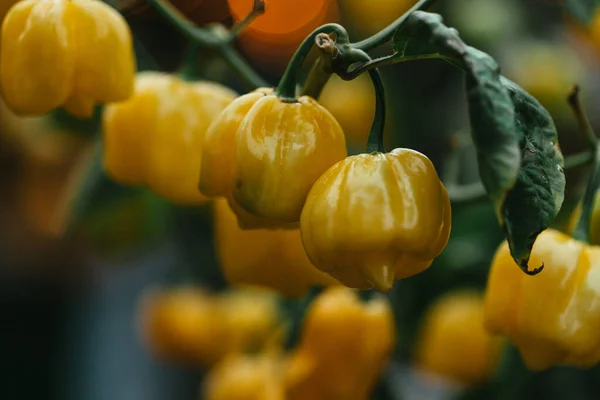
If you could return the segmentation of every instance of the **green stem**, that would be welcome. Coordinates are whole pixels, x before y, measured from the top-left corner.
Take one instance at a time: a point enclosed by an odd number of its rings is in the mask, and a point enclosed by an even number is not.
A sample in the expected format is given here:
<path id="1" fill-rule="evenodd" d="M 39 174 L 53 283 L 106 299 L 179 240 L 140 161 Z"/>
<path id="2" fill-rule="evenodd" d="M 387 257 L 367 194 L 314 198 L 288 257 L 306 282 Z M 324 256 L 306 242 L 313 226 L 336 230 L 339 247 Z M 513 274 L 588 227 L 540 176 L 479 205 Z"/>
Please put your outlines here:
<path id="1" fill-rule="evenodd" d="M 315 99 L 319 98 L 323 89 L 327 83 L 332 74 L 331 65 L 331 58 L 326 56 L 321 56 L 316 60 L 311 69 L 305 82 L 302 93 Z"/>
<path id="2" fill-rule="evenodd" d="M 424 10 L 431 6 L 436 0 L 420 0 L 404 14 L 385 28 L 376 34 L 359 42 L 351 44 L 352 47 L 367 51 L 371 50 L 384 44 L 391 41 L 395 33 L 404 23 L 410 14 L 419 10 Z"/>
<path id="3" fill-rule="evenodd" d="M 378 69 L 369 70 L 369 74 L 375 90 L 376 100 L 376 106 L 374 120 L 368 137 L 367 148 L 367 152 L 384 152 L 384 142 L 383 140 L 386 114 L 385 95 L 384 86 Z"/>
<path id="4" fill-rule="evenodd" d="M 187 81 L 192 81 L 200 79 L 202 75 L 198 66 L 198 57 L 200 49 L 200 45 L 198 43 L 191 41 L 186 50 L 184 55 L 182 64 L 177 73 L 180 78 Z"/>
<path id="5" fill-rule="evenodd" d="M 318 28 L 306 37 L 294 54 L 285 71 L 277 88 L 276 93 L 283 102 L 296 102 L 296 92 L 297 74 L 313 46 L 317 35 L 321 33 L 336 33 L 338 37 L 338 42 L 345 44 L 348 40 L 348 36 L 346 30 L 341 25 L 335 24 L 327 24 Z"/>
<path id="6" fill-rule="evenodd" d="M 211 46 L 219 46 L 222 41 L 203 29 L 197 27 L 180 12 L 166 0 L 148 0 L 149 3 L 167 20 L 189 39 L 206 47 Z"/>
<path id="7" fill-rule="evenodd" d="M 582 211 L 578 223 L 572 237 L 584 241 L 589 243 L 590 219 L 593 211 L 596 193 L 600 185 L 600 147 L 596 136 L 581 104 L 579 98 L 579 86 L 574 86 L 568 98 L 568 102 L 578 123 L 580 129 L 584 134 L 589 147 L 594 150 L 594 167 L 590 176 L 583 199 Z"/>
<path id="8" fill-rule="evenodd" d="M 236 24 L 230 29 L 228 37 L 228 41 L 231 42 L 238 36 L 240 32 L 253 22 L 255 18 L 265 13 L 265 5 L 264 0 L 254 0 L 253 8 L 249 14 L 241 21 Z"/>

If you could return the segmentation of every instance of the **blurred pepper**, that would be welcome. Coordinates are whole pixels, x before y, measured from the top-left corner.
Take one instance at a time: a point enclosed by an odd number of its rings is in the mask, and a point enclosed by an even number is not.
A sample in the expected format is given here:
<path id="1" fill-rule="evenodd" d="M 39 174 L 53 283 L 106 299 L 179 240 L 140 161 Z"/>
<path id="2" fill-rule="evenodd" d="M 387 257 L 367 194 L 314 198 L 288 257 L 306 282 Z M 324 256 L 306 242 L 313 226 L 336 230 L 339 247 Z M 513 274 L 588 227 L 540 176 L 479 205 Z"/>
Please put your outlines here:
<path id="1" fill-rule="evenodd" d="M 225 359 L 213 368 L 206 377 L 202 389 L 202 400 L 285 400 L 281 378 L 281 360 L 275 355 L 267 353 L 258 355 L 249 355 L 235 354 Z"/>
<path id="2" fill-rule="evenodd" d="M 341 128 L 333 116 L 313 99 L 306 96 L 300 97 L 297 102 L 288 103 L 281 100 L 269 89 L 260 89 L 240 97 L 229 105 L 208 130 L 203 148 L 200 187 L 201 192 L 208 196 L 227 196 L 242 228 L 287 227 L 298 222 L 307 194 L 318 177 L 332 165 L 346 156 L 345 140 Z"/>
<path id="3" fill-rule="evenodd" d="M 158 357 L 173 362 L 187 363 L 197 365 L 212 365 L 228 354 L 240 351 L 259 348 L 273 333 L 277 325 L 277 310 L 274 297 L 262 292 L 241 291 L 215 296 L 193 287 L 185 287 L 160 293 L 155 291 L 147 293 L 141 304 L 141 330 L 146 344 Z"/>
<path id="4" fill-rule="evenodd" d="M 594 206 L 592 212 L 590 224 L 590 230 L 589 234 L 590 244 L 595 245 L 600 245 L 600 193 L 597 193 L 594 200 Z M 580 202 L 574 210 L 570 218 L 566 229 L 568 234 L 572 234 L 575 230 L 580 218 L 582 210 L 582 203 Z"/>
<path id="5" fill-rule="evenodd" d="M 339 1 L 343 19 L 345 23 L 355 29 L 360 36 L 364 37 L 373 35 L 381 30 L 403 15 L 407 11 L 416 3 L 416 0 L 380 0 L 367 2 L 363 0 L 337 0 Z"/>
<path id="6" fill-rule="evenodd" d="M 285 375 L 286 395 L 287 400 L 367 400 L 379 377 L 387 363 L 395 343 L 395 331 L 393 314 L 388 300 L 382 296 L 376 297 L 365 303 L 360 300 L 354 291 L 341 287 L 331 287 L 318 296 L 307 311 L 299 345 L 290 355 Z"/>
<path id="7" fill-rule="evenodd" d="M 266 12 L 254 20 L 239 36 L 239 41 L 242 51 L 246 53 L 253 62 L 268 70 L 276 70 L 285 67 L 300 44 L 313 30 L 328 22 L 337 22 L 339 18 L 339 12 L 336 0 L 265 0 Z M 241 22 L 252 10 L 253 0 L 228 0 L 229 6 L 234 22 Z"/>
<path id="8" fill-rule="evenodd" d="M 375 93 L 371 82 L 367 74 L 363 74 L 356 78 L 350 81 L 345 81 L 336 75 L 332 76 L 323 90 L 319 98 L 320 104 L 332 113 L 332 114 L 340 124 L 345 134 L 348 143 L 361 148 L 365 146 L 370 129 L 373 122 L 375 109 Z"/>
<path id="9" fill-rule="evenodd" d="M 219 84 L 208 82 L 185 82 L 174 76 L 156 72 L 143 72 L 137 76 L 135 95 L 127 101 L 106 107 L 103 117 L 104 143 L 104 166 L 111 177 L 121 183 L 133 185 L 145 184 L 154 192 L 176 203 L 186 205 L 203 204 L 207 199 L 197 189 L 201 163 L 201 149 L 203 145 L 205 132 L 212 121 L 235 97 L 235 93 Z"/>
<path id="10" fill-rule="evenodd" d="M 363 154 L 349 157 L 330 168 L 314 185 L 308 197 L 302 214 L 301 225 L 302 240 L 310 260 L 319 269 L 332 275 L 346 286 L 363 289 L 374 287 L 381 291 L 390 291 L 395 280 L 406 278 L 424 271 L 447 245 L 451 224 L 451 213 L 448 195 L 431 162 L 426 156 L 414 150 L 398 148 L 387 154 L 379 153 Z"/>
<path id="11" fill-rule="evenodd" d="M 494 372 L 498 363 L 501 349 L 501 341 L 497 338 L 492 337 L 484 328 L 484 316 L 483 297 L 475 292 L 463 290 L 449 293 L 436 301 L 426 315 L 418 341 L 416 359 L 416 364 L 420 369 L 438 374 L 460 383 L 468 385 L 480 383 L 490 378 Z"/>
<path id="12" fill-rule="evenodd" d="M 24 0 L 10 9 L 3 22 L 0 61 L 0 80 L 3 96 L 9 108 L 19 115 L 41 115 L 61 106 L 76 116 L 87 117 L 92 115 L 95 104 L 122 101 L 132 95 L 135 70 L 135 60 L 130 29 L 122 16 L 111 7 L 99 0 Z"/>
<path id="13" fill-rule="evenodd" d="M 563 364 L 589 367 L 600 361 L 600 301 L 600 286 L 598 277 L 600 273 L 600 247 L 587 245 L 555 230 L 546 230 L 539 235 L 533 247 L 530 263 L 536 266 L 544 264 L 545 268 L 540 274 L 533 276 L 523 274 L 510 255 L 508 244 L 504 242 L 496 252 L 490 271 L 485 298 L 485 326 L 490 332 L 507 336 L 519 349 L 526 365 L 533 370 L 541 370 L 557 364 Z"/>
<path id="14" fill-rule="evenodd" d="M 328 285 L 337 283 L 333 278 L 315 268 L 310 262 L 303 247 L 299 230 L 269 230 L 265 229 L 245 231 L 238 227 L 236 216 L 230 208 L 225 199 L 217 199 L 214 203 L 214 216 L 215 238 L 217 253 L 221 267 L 226 277 L 230 283 L 259 285 L 274 289 L 286 297 L 299 297 L 304 295 L 312 285 Z"/>

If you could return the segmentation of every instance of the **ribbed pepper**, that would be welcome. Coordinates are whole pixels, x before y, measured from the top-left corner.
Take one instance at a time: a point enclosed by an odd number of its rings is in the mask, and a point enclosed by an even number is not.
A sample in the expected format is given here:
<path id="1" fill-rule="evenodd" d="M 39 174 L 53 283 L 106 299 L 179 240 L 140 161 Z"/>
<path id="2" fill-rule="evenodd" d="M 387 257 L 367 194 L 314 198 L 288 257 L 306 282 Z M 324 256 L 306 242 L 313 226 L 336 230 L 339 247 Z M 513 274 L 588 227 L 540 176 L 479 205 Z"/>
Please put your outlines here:
<path id="1" fill-rule="evenodd" d="M 299 230 L 273 230 L 261 229 L 249 231 L 243 230 L 238 226 L 236 216 L 232 211 L 225 199 L 217 199 L 214 203 L 214 219 L 215 239 L 220 266 L 229 282 L 236 284 L 249 284 L 269 287 L 288 297 L 299 297 L 305 294 L 312 285 L 329 285 L 337 283 L 333 278 L 315 268 L 309 260 L 303 247 Z"/>
<path id="2" fill-rule="evenodd" d="M 232 207 L 240 219 L 240 225 L 246 228 L 285 226 L 298 222 L 307 195 L 312 185 L 325 170 L 346 156 L 345 141 L 341 127 L 330 113 L 311 98 L 304 96 L 299 98 L 297 102 L 287 103 L 281 100 L 268 89 L 261 89 L 238 98 L 228 106 L 207 132 L 203 155 L 200 189 L 206 196 L 224 196 L 232 203 Z"/>
<path id="3" fill-rule="evenodd" d="M 413 150 L 398 148 L 389 153 L 374 153 L 351 156 L 331 167 L 314 185 L 307 199 L 301 218 L 301 229 L 302 239 L 309 258 L 316 267 L 330 274 L 349 287 L 365 289 L 374 287 L 381 291 L 391 291 L 394 280 L 406 278 L 425 270 L 447 245 L 451 224 L 451 213 L 448 195 L 429 159 L 424 155 Z"/>
<path id="4" fill-rule="evenodd" d="M 299 344 L 290 354 L 285 376 L 286 396 L 287 400 L 364 400 L 368 399 L 393 350 L 395 342 L 395 330 L 393 314 L 388 300 L 383 297 L 377 297 L 364 304 L 351 289 L 337 286 L 329 288 L 315 299 L 307 312 Z"/>
<path id="5" fill-rule="evenodd" d="M 8 106 L 16 113 L 22 115 L 40 115 L 62 106 L 76 116 L 87 117 L 92 115 L 95 103 L 106 103 L 126 100 L 133 93 L 135 65 L 131 33 L 126 22 L 118 12 L 100 0 L 23 0 L 9 10 L 3 22 L 0 59 L 0 80 L 3 96 Z"/>
<path id="6" fill-rule="evenodd" d="M 440 375 L 462 384 L 469 385 L 476 384 L 490 378 L 496 369 L 499 359 L 501 347 L 501 342 L 499 338 L 495 338 L 484 329 L 484 316 L 483 297 L 475 292 L 463 290 L 449 293 L 436 301 L 426 314 L 418 340 L 416 358 L 416 365 L 420 369 Z"/>
<path id="7" fill-rule="evenodd" d="M 533 247 L 530 265 L 545 265 L 544 271 L 534 276 L 524 275 L 512 259 L 507 242 L 502 243 L 494 256 L 488 281 L 485 299 L 485 324 L 490 332 L 507 336 L 518 347 L 527 366 L 533 370 L 541 370 L 557 364 L 563 364 L 589 367 L 600 361 L 600 289 L 600 247 L 590 246 L 557 231 L 548 229 L 539 235 Z"/>
<path id="8" fill-rule="evenodd" d="M 104 146 L 104 167 L 112 178 L 121 183 L 133 185 L 146 185 L 154 192 L 178 204 L 191 205 L 204 203 L 207 199 L 201 195 L 197 187 L 200 174 L 202 148 L 206 131 L 213 120 L 235 97 L 235 93 L 223 86 L 209 82 L 186 82 L 172 75 L 154 72 L 144 72 L 139 74 L 136 80 L 135 94 L 127 101 L 106 107 L 103 116 Z"/>

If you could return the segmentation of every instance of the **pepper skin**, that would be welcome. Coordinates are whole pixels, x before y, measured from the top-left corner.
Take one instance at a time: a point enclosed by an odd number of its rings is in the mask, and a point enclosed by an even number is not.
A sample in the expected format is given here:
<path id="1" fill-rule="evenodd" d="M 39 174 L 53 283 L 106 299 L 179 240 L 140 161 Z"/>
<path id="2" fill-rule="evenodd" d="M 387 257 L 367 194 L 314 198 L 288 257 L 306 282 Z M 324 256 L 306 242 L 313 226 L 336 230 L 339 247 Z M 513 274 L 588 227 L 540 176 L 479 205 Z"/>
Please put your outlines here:
<path id="1" fill-rule="evenodd" d="M 5 102 L 14 113 L 21 115 L 41 115 L 62 106 L 75 116 L 88 117 L 92 115 L 95 104 L 123 101 L 130 97 L 133 91 L 136 66 L 130 29 L 122 16 L 115 10 L 100 0 L 23 0 L 9 10 L 3 22 L 0 61 L 0 82 Z"/>
<path id="2" fill-rule="evenodd" d="M 490 332 L 507 336 L 519 349 L 526 365 L 533 370 L 541 370 L 557 364 L 562 364 L 589 367 L 600 361 L 600 301 L 600 247 L 587 245 L 555 230 L 546 230 L 539 235 L 533 247 L 529 264 L 538 266 L 544 263 L 545 268 L 540 274 L 533 276 L 524 275 L 512 259 L 507 242 L 502 243 L 494 256 L 488 281 L 485 299 L 485 326 Z"/>
<path id="3" fill-rule="evenodd" d="M 364 304 L 351 289 L 338 286 L 329 288 L 315 299 L 307 312 L 298 347 L 294 349 L 290 355 L 285 375 L 286 396 L 287 400 L 367 400 L 372 390 L 388 361 L 395 344 L 395 331 L 393 314 L 388 300 L 382 296 L 377 296 Z"/>
<path id="4" fill-rule="evenodd" d="M 426 315 L 418 341 L 416 363 L 419 369 L 443 376 L 461 384 L 468 385 L 478 384 L 490 378 L 494 372 L 498 363 L 501 349 L 501 341 L 488 333 L 484 327 L 484 316 L 483 297 L 475 292 L 463 290 L 450 293 L 435 302 Z"/>
<path id="5" fill-rule="evenodd" d="M 214 212 L 215 242 L 220 265 L 227 279 L 231 283 L 257 285 L 269 287 L 290 298 L 296 298 L 305 295 L 309 288 L 314 285 L 329 285 L 338 283 L 333 278 L 315 268 L 310 262 L 303 247 L 299 230 L 275 230 L 261 229 L 249 231 L 243 230 L 238 226 L 235 215 L 229 206 L 226 200 L 221 198 L 213 202 Z"/>
<path id="6" fill-rule="evenodd" d="M 307 199 L 301 218 L 301 229 L 302 239 L 309 258 L 317 268 L 332 275 L 346 286 L 362 289 L 375 288 L 380 291 L 390 291 L 395 280 L 409 277 L 425 270 L 446 246 L 451 228 L 451 213 L 448 195 L 429 159 L 422 154 L 413 150 L 398 148 L 387 154 L 379 153 L 363 154 L 349 157 L 330 168 L 314 185 Z"/>
<path id="7" fill-rule="evenodd" d="M 237 99 L 226 109 L 210 128 L 206 136 L 200 185 L 201 192 L 208 196 L 223 196 L 229 199 L 242 227 L 251 228 L 286 226 L 298 222 L 308 192 L 320 175 L 332 165 L 345 157 L 347 153 L 342 129 L 333 116 L 313 99 L 306 96 L 300 97 L 296 103 L 285 103 L 268 89 L 260 89 Z"/>
<path id="8" fill-rule="evenodd" d="M 151 291 L 145 295 L 141 304 L 141 313 L 140 326 L 145 344 L 157 357 L 174 363 L 203 366 L 211 366 L 229 354 L 259 347 L 270 338 L 278 323 L 277 309 L 274 297 L 262 292 L 246 291 L 236 291 L 217 296 L 211 295 L 203 290 L 192 287 L 182 287 L 174 290 L 161 292 Z"/>
<path id="9" fill-rule="evenodd" d="M 277 356 L 269 353 L 264 353 L 256 356 L 239 354 L 232 355 L 211 369 L 205 379 L 202 389 L 202 400 L 285 400 L 283 388 L 280 376 L 281 362 Z"/>
<path id="10" fill-rule="evenodd" d="M 209 82 L 185 82 L 174 76 L 155 72 L 143 72 L 137 76 L 135 94 L 127 101 L 106 107 L 103 117 L 104 143 L 104 166 L 109 175 L 117 182 L 132 185 L 146 185 L 154 192 L 177 204 L 188 205 L 202 204 L 208 200 L 200 194 L 197 187 L 201 165 L 201 151 L 206 131 L 213 120 L 235 97 L 235 93 L 220 85 Z"/>
<path id="11" fill-rule="evenodd" d="M 594 199 L 594 204 L 590 221 L 589 228 L 589 240 L 590 244 L 595 245 L 600 245 L 600 193 L 597 193 Z M 565 231 L 569 234 L 573 234 L 575 231 L 581 215 L 582 209 L 582 203 L 580 202 L 575 209 L 569 219 L 568 224 Z"/>

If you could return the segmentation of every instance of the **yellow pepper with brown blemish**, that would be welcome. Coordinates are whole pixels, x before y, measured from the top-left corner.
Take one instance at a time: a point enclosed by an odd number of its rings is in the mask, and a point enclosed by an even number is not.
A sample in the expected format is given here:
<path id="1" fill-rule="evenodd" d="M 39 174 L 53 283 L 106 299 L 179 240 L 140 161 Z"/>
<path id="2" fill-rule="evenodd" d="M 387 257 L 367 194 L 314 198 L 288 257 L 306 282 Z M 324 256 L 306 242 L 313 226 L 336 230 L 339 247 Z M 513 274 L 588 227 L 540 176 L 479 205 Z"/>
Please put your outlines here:
<path id="1" fill-rule="evenodd" d="M 390 291 L 395 280 L 409 277 L 425 270 L 446 246 L 451 228 L 451 212 L 448 194 L 429 159 L 417 151 L 399 148 L 389 153 L 374 153 L 351 156 L 331 167 L 314 185 L 307 199 L 301 218 L 301 229 L 302 239 L 309 258 L 317 268 L 332 275 L 346 286 L 362 289 L 375 288 L 381 291 Z"/>
<path id="2" fill-rule="evenodd" d="M 260 89 L 240 97 L 228 106 L 207 132 L 203 155 L 200 190 L 208 196 L 223 196 L 229 199 L 242 227 L 249 228 L 292 226 L 299 221 L 303 205 L 310 188 L 322 173 L 347 155 L 343 130 L 332 115 L 312 98 L 303 95 L 295 102 L 284 102 L 269 89 Z"/>
<path id="3" fill-rule="evenodd" d="M 133 92 L 134 75 L 136 70 L 131 33 L 125 19 L 115 10 L 100 0 L 24 0 L 13 6 L 3 20 L 0 59 L 0 82 L 5 102 L 12 111 L 20 115 L 40 115 L 62 106 L 75 116 L 88 117 L 92 115 L 95 104 L 125 101 Z"/>
<path id="4" fill-rule="evenodd" d="M 200 194 L 197 186 L 201 167 L 201 151 L 206 131 L 213 120 L 235 97 L 235 93 L 227 88 L 212 82 L 186 82 L 175 76 L 154 72 L 144 72 L 139 74 L 136 80 L 135 94 L 127 101 L 107 106 L 103 114 L 104 147 L 104 166 L 110 176 L 118 182 L 133 185 L 146 185 L 154 192 L 178 204 L 189 205 L 202 204 L 208 200 Z"/>
<path id="5" fill-rule="evenodd" d="M 416 356 L 416 364 L 419 369 L 443 376 L 464 385 L 471 385 L 483 382 L 492 376 L 498 364 L 501 348 L 501 340 L 490 335 L 484 328 L 484 314 L 483 297 L 478 293 L 467 290 L 462 290 L 449 293 L 436 301 L 426 314 L 418 340 Z"/>
<path id="6" fill-rule="evenodd" d="M 308 258 L 302 244 L 299 230 L 284 229 L 278 230 L 258 229 L 249 231 L 243 230 L 238 226 L 236 217 L 225 199 L 217 199 L 214 203 L 214 222 L 216 249 L 221 268 L 229 282 L 233 284 L 259 285 L 271 288 L 288 297 L 299 297 L 304 295 L 312 285 L 320 286 L 336 284 L 336 280 L 315 268 Z"/>
<path id="7" fill-rule="evenodd" d="M 489 275 L 485 299 L 485 325 L 490 332 L 507 336 L 519 349 L 526 365 L 533 370 L 542 370 L 554 365 L 561 364 L 589 367 L 600 361 L 600 295 L 600 247 L 588 245 L 550 228 L 539 235 L 533 247 L 530 261 L 532 265 L 546 265 L 540 274 L 533 276 L 523 274 L 510 255 L 508 244 L 504 242 L 496 252 Z"/>
<path id="8" fill-rule="evenodd" d="M 362 302 L 353 290 L 338 286 L 328 288 L 313 301 L 308 310 L 303 325 L 299 344 L 290 354 L 285 373 L 286 399 L 291 400 L 367 400 L 389 360 L 395 344 L 395 329 L 393 313 L 388 300 L 380 295 L 366 302 Z"/>

